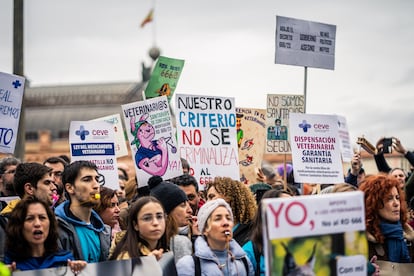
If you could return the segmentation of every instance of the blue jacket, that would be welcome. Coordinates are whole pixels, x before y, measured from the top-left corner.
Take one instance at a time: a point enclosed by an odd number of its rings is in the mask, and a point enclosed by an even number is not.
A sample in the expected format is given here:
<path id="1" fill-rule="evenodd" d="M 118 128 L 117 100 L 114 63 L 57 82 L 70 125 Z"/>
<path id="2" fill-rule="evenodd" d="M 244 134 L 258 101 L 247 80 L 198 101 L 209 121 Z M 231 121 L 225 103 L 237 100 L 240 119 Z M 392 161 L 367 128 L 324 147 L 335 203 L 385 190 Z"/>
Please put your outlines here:
<path id="1" fill-rule="evenodd" d="M 75 227 L 85 227 L 98 233 L 100 244 L 100 256 L 99 261 L 106 261 L 108 257 L 111 240 L 111 231 L 110 226 L 104 224 L 102 220 L 96 212 L 92 209 L 91 219 L 91 223 L 87 223 L 76 219 L 68 215 L 69 209 L 70 201 L 68 200 L 56 207 L 55 212 L 58 221 L 59 237 L 58 244 L 60 249 L 71 251 L 75 259 L 88 261 L 83 255 L 81 242 L 77 234 Z"/>
<path id="2" fill-rule="evenodd" d="M 22 260 L 15 258 L 13 253 L 7 251 L 4 260 L 5 264 L 10 264 L 15 261 L 16 263 L 16 269 L 21 271 L 28 270 L 33 270 L 49 268 L 64 266 L 67 266 L 68 259 L 74 260 L 72 253 L 68 251 L 61 251 L 54 254 L 43 257 L 32 257 Z"/>
<path id="3" fill-rule="evenodd" d="M 223 276 L 222 272 L 219 268 L 218 260 L 217 259 L 208 245 L 204 237 L 200 236 L 196 240 L 194 244 L 195 253 L 194 254 L 200 258 L 201 275 L 216 276 Z M 229 275 L 250 276 L 254 275 L 253 267 L 250 261 L 247 257 L 246 254 L 240 246 L 235 240 L 231 240 L 229 248 L 232 254 L 233 254 L 234 260 L 228 255 Z M 190 254 L 181 258 L 176 264 L 178 276 L 194 276 L 195 272 L 195 267 L 193 258 Z M 243 257 L 246 257 L 249 266 L 249 270 L 246 274 L 244 262 L 242 260 Z"/>
<path id="4" fill-rule="evenodd" d="M 251 262 L 253 267 L 254 271 L 256 271 L 257 263 L 255 257 L 255 255 L 252 241 L 249 241 L 243 245 L 242 249 L 246 252 L 247 256 Z M 259 262 L 260 268 L 260 275 L 265 275 L 265 260 L 263 254 L 260 254 Z"/>

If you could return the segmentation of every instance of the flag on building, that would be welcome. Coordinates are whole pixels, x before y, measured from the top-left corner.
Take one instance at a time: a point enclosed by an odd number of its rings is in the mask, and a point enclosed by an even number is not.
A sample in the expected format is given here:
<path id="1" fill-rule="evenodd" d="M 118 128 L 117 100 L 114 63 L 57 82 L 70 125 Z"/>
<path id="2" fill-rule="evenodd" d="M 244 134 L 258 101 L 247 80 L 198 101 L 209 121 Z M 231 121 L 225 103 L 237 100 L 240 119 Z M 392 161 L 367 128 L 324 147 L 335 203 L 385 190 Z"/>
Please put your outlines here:
<path id="1" fill-rule="evenodd" d="M 153 9 L 151 9 L 148 14 L 141 23 L 140 27 L 141 25 L 141 29 L 142 28 L 148 23 L 153 21 Z"/>

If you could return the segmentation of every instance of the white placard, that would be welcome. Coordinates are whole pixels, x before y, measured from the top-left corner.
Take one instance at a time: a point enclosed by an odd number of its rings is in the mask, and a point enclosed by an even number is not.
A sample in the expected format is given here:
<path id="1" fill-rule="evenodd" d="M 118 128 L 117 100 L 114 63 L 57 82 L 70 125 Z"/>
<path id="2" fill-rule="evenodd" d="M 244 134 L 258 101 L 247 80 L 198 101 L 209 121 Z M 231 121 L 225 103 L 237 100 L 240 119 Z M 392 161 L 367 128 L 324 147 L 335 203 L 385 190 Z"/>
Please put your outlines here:
<path id="1" fill-rule="evenodd" d="M 239 174 L 238 151 L 236 129 L 236 116 L 234 98 L 224 97 L 192 95 L 176 94 L 175 100 L 177 135 L 178 139 L 180 156 L 184 158 L 191 164 L 201 189 L 203 190 L 208 182 L 214 179 L 215 176 L 224 176 L 239 180 L 240 178 Z"/>
<path id="2" fill-rule="evenodd" d="M 128 136 L 128 140 L 131 146 L 132 157 L 136 172 L 139 187 L 147 186 L 150 176 L 159 176 L 166 180 L 182 174 L 182 169 L 180 157 L 177 150 L 175 134 L 172 123 L 168 100 L 166 96 L 161 96 L 146 100 L 122 105 L 124 121 Z"/>
<path id="3" fill-rule="evenodd" d="M 21 108 L 25 85 L 25 78 L 15 75 L 0 72 L 0 152 L 13 154 L 15 149 L 18 134 L 18 130 Z"/>
<path id="4" fill-rule="evenodd" d="M 342 166 L 340 144 L 338 132 L 337 116 L 333 115 L 321 115 L 294 113 L 290 113 L 289 122 L 289 128 L 291 132 L 290 141 L 292 152 L 292 161 L 295 181 L 301 183 L 316 183 L 320 184 L 343 183 L 344 179 Z"/>
<path id="5" fill-rule="evenodd" d="M 120 115 L 118 114 L 112 114 L 114 115 L 104 116 L 106 117 L 97 118 L 91 121 L 105 121 L 113 125 L 115 141 L 115 153 L 117 157 L 117 158 L 128 155 L 128 152 L 125 140 L 125 136 L 123 127 Z"/>
<path id="6" fill-rule="evenodd" d="M 276 16 L 276 46 L 275 63 L 280 64 L 295 65 L 300 66 L 320 68 L 333 70 L 335 65 L 335 52 L 336 30 L 336 26 L 332 25 L 309 21 L 302 20 L 280 16 Z"/>
<path id="7" fill-rule="evenodd" d="M 115 155 L 114 134 L 113 125 L 104 121 L 72 121 L 70 125 L 69 134 L 70 132 L 69 139 L 71 154 L 71 161 L 84 160 L 90 161 L 96 164 L 99 172 L 105 177 L 105 186 L 115 190 L 119 189 L 118 179 L 117 164 L 116 156 Z"/>

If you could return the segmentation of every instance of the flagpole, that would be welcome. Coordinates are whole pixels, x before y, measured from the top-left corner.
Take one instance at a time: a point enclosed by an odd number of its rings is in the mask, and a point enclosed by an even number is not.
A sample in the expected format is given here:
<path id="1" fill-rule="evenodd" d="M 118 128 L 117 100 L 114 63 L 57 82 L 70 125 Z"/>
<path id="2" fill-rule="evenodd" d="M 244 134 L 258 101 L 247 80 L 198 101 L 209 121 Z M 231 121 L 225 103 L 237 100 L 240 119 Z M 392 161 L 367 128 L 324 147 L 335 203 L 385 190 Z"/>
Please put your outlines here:
<path id="1" fill-rule="evenodd" d="M 156 4 L 156 0 L 153 0 L 153 8 L 152 6 L 153 14 L 153 25 L 152 23 L 153 31 L 153 47 L 156 47 L 156 19 L 155 21 L 156 17 L 155 12 Z"/>

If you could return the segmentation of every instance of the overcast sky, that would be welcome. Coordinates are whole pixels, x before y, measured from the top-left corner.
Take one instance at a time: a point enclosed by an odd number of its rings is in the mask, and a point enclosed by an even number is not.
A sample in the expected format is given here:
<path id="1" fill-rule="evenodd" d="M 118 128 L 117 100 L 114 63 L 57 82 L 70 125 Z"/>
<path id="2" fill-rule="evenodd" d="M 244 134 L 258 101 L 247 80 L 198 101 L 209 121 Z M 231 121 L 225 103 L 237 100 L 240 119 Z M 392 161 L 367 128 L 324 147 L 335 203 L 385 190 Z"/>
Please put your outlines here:
<path id="1" fill-rule="evenodd" d="M 185 65 L 175 93 L 234 96 L 237 107 L 266 108 L 266 94 L 304 94 L 304 67 L 274 64 L 276 15 L 336 25 L 336 43 L 335 70 L 308 68 L 307 97 L 307 113 L 318 114 L 338 114 L 346 117 L 352 141 L 356 141 L 356 137 L 363 135 L 374 144 L 382 136 L 398 136 L 407 148 L 414 149 L 412 121 L 414 117 L 413 101 L 414 97 L 414 0 L 345 0 L 341 1 L 275 0 L 248 1 L 218 0 L 203 1 L 185 0 L 158 0 L 155 4 L 155 21 L 141 29 L 139 25 L 155 2 L 148 0 L 38 0 L 25 2 L 24 71 L 32 86 L 109 82 L 141 81 L 141 61 L 150 66 L 148 51 L 155 43 L 161 50 L 161 55 L 185 60 Z M 13 0 L 0 0 L 0 71 L 12 74 L 12 20 Z"/>

